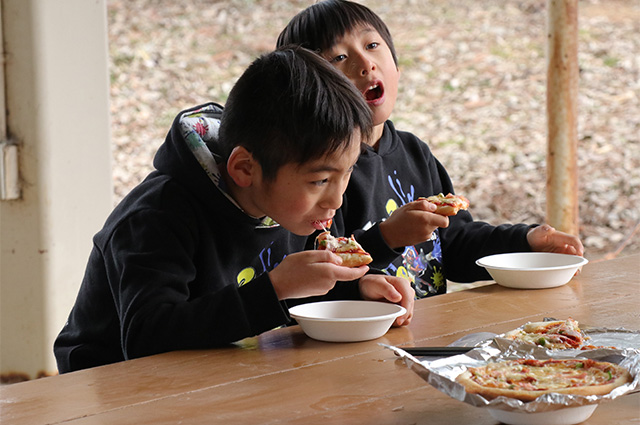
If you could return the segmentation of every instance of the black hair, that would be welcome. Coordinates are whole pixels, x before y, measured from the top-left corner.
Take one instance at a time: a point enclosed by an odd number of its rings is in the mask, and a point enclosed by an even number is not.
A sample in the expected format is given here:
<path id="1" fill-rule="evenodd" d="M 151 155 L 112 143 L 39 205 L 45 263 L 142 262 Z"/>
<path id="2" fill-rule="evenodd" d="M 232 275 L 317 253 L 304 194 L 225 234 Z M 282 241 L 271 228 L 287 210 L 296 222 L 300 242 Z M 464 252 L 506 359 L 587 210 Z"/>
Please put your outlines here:
<path id="1" fill-rule="evenodd" d="M 398 65 L 397 55 L 389 29 L 379 16 L 365 6 L 350 1 L 340 0 L 325 0 L 310 6 L 294 16 L 278 37 L 277 46 L 297 44 L 320 53 L 334 46 L 343 35 L 360 25 L 370 26 L 378 32 L 390 49 L 394 62 Z"/>
<path id="2" fill-rule="evenodd" d="M 231 90 L 222 115 L 219 135 L 226 160 L 237 145 L 247 149 L 262 167 L 263 175 L 266 180 L 273 180 L 281 166 L 290 163 L 301 164 L 348 148 L 357 130 L 363 139 L 371 136 L 372 124 L 371 112 L 362 95 L 344 75 L 315 53 L 298 46 L 285 46 L 258 58 L 248 67 Z"/>

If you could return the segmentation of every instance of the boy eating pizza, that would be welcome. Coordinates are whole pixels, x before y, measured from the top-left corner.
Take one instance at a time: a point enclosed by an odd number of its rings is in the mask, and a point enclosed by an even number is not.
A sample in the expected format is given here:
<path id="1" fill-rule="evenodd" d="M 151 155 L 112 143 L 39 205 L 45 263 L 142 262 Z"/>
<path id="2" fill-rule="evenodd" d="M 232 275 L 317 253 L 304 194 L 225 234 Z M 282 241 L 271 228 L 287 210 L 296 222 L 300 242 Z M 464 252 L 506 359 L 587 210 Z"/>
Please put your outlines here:
<path id="1" fill-rule="evenodd" d="M 371 113 L 360 95 L 346 78 L 313 52 L 300 48 L 283 48 L 256 59 L 235 84 L 224 108 L 212 102 L 179 113 L 154 159 L 155 170 L 118 205 L 97 234 L 77 299 L 67 322 L 55 342 L 54 351 L 60 373 L 92 367 L 173 350 L 219 347 L 289 323 L 288 306 L 320 299 L 355 299 L 384 300 L 404 305 L 408 313 L 397 320 L 396 325 L 407 324 L 411 318 L 414 294 L 407 279 L 378 275 L 365 275 L 368 267 L 350 268 L 342 266 L 340 256 L 325 250 L 302 251 L 307 237 L 333 218 L 361 149 L 361 140 L 371 132 Z"/>
<path id="2" fill-rule="evenodd" d="M 462 210 L 449 217 L 437 213 L 437 206 L 424 198 L 440 194 L 454 194 L 454 188 L 445 168 L 433 155 L 427 145 L 413 134 L 397 130 L 389 119 L 396 101 L 400 73 L 391 34 L 383 21 L 367 7 L 353 2 L 340 0 L 325 0 L 308 7 L 293 18 L 280 34 L 277 45 L 298 44 L 318 52 L 351 80 L 364 97 L 374 116 L 373 136 L 366 140 L 366 148 L 359 159 L 345 194 L 345 200 L 334 222 L 339 234 L 353 234 L 373 259 L 371 266 L 383 269 L 388 274 L 408 277 L 413 281 L 417 296 L 422 297 L 445 293 L 447 278 L 460 283 L 491 279 L 486 270 L 476 265 L 475 261 L 484 256 L 498 253 L 522 251 L 544 251 L 583 255 L 583 245 L 576 236 L 557 231 L 548 225 L 536 226 L 521 224 L 496 226 L 474 220 L 467 211 Z"/>

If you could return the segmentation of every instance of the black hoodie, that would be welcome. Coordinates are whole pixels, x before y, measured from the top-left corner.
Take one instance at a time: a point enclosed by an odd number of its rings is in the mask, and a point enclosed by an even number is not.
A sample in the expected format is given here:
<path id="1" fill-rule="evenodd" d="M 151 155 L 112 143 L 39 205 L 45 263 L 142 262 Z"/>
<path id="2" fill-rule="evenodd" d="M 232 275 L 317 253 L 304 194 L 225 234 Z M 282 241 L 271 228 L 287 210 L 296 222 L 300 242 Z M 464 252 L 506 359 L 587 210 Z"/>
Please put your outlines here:
<path id="1" fill-rule="evenodd" d="M 449 227 L 435 231 L 433 240 L 414 246 L 408 246 L 399 251 L 393 250 L 386 244 L 378 227 L 395 209 L 420 197 L 426 197 L 440 193 L 455 193 L 452 183 L 445 169 L 433 155 L 427 145 L 413 134 L 396 130 L 391 121 L 386 121 L 377 151 L 368 147 L 359 158 L 345 193 L 343 203 L 334 220 L 338 234 L 353 234 L 375 261 L 369 266 L 383 270 L 389 274 L 403 276 L 412 279 L 418 298 L 445 293 L 447 288 L 446 279 L 458 282 L 467 282 L 491 279 L 486 270 L 476 265 L 475 261 L 483 256 L 504 252 L 531 251 L 525 236 L 531 226 L 523 224 L 495 226 L 474 220 L 468 211 L 461 211 L 450 219 Z"/>
<path id="2" fill-rule="evenodd" d="M 218 347 L 290 323 L 286 302 L 279 301 L 267 274 L 288 254 L 303 249 L 306 238 L 294 235 L 267 218 L 258 220 L 245 214 L 225 192 L 215 162 L 215 144 L 222 106 L 210 103 L 180 113 L 154 159 L 155 170 L 125 197 L 108 218 L 103 228 L 94 238 L 94 244 L 76 302 L 63 329 L 55 341 L 54 350 L 60 373 L 67 372 L 173 350 Z M 357 285 L 337 287 L 327 298 L 358 298 Z M 292 305 L 305 300 L 292 300 Z"/>

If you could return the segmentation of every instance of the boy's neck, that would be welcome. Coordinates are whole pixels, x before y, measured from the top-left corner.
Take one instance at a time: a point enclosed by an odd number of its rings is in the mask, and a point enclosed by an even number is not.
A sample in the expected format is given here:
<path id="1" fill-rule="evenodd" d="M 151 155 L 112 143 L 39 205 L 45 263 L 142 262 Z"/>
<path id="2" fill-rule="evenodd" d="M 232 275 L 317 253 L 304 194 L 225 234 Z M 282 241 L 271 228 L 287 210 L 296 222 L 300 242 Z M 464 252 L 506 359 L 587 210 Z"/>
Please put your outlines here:
<path id="1" fill-rule="evenodd" d="M 382 136 L 384 129 L 384 122 L 380 124 L 373 127 L 373 130 L 371 136 L 367 141 L 367 145 L 371 146 L 374 150 L 378 150 L 380 140 Z"/>
<path id="2" fill-rule="evenodd" d="M 258 215 L 253 215 L 251 211 L 247 210 L 250 205 L 247 199 L 247 191 L 237 185 L 229 175 L 224 164 L 219 164 L 221 173 L 221 182 L 219 185 L 219 189 L 243 212 L 253 218 L 262 218 Z"/>

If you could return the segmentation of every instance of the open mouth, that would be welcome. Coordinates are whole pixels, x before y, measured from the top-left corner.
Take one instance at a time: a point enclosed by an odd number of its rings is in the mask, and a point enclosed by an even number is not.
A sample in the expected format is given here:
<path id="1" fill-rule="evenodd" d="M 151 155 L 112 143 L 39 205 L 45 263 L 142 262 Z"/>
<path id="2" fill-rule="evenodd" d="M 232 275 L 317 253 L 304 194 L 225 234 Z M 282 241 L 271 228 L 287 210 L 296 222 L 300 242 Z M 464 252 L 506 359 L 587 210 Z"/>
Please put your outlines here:
<path id="1" fill-rule="evenodd" d="M 375 102 L 379 100 L 383 97 L 384 93 L 384 88 L 382 82 L 378 81 L 374 81 L 363 93 L 365 98 L 367 102 Z"/>
<path id="2" fill-rule="evenodd" d="M 324 220 L 316 220 L 312 223 L 313 227 L 317 229 L 318 230 L 327 230 L 331 227 L 332 223 L 332 219 L 328 219 Z"/>

